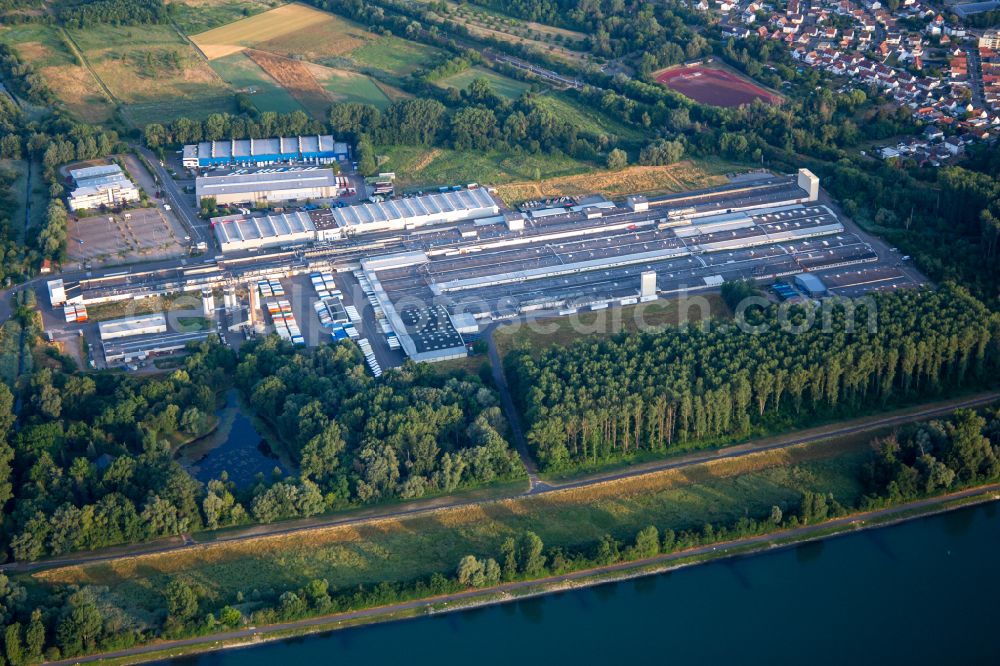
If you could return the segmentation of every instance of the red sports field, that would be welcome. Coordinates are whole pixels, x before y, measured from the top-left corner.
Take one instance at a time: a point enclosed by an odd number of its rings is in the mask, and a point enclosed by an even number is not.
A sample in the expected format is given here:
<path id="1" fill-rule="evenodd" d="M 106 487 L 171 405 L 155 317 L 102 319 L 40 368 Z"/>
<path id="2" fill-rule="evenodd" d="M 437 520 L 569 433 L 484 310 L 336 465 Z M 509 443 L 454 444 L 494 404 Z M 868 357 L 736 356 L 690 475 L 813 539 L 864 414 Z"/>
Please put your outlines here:
<path id="1" fill-rule="evenodd" d="M 756 99 L 773 104 L 781 101 L 778 97 L 749 81 L 727 71 L 698 65 L 688 65 L 667 70 L 659 74 L 656 80 L 669 88 L 701 103 L 724 107 L 733 107 L 749 103 Z"/>

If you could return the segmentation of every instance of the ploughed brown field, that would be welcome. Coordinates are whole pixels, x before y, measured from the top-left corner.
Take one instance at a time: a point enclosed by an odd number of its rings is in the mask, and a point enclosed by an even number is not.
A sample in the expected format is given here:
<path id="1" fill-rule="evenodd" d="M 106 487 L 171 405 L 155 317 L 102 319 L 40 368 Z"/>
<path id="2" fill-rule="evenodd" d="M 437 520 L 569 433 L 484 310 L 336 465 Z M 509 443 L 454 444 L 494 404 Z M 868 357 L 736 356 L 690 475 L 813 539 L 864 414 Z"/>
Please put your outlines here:
<path id="1" fill-rule="evenodd" d="M 780 103 L 780 98 L 748 80 L 728 71 L 700 65 L 689 65 L 669 69 L 662 72 L 657 76 L 656 80 L 666 86 L 700 103 L 724 107 L 734 107 L 749 103 L 756 99 L 772 104 Z"/>
<path id="2" fill-rule="evenodd" d="M 330 99 L 326 92 L 318 82 L 304 62 L 278 56 L 268 52 L 248 49 L 244 52 L 281 86 L 285 89 L 297 100 L 315 117 L 319 118 L 326 114 L 330 105 Z"/>

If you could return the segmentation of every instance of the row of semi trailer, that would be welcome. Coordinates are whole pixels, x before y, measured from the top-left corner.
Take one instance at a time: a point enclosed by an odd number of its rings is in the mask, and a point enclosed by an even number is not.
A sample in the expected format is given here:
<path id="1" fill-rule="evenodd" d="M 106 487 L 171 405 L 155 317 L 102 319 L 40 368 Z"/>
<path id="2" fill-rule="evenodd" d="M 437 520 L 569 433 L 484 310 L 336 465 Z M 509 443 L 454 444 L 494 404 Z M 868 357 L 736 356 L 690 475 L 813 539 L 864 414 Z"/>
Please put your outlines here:
<path id="1" fill-rule="evenodd" d="M 305 344 L 304 338 L 298 325 L 292 313 L 290 303 L 286 300 L 277 300 L 275 301 L 269 301 L 266 305 L 268 311 L 272 319 L 277 335 L 284 340 L 292 342 L 294 344 Z"/>
<path id="2" fill-rule="evenodd" d="M 397 335 L 393 329 L 390 323 L 370 281 L 363 271 L 355 271 L 354 274 L 367 298 L 372 307 L 374 316 L 386 338 L 389 348 L 395 350 L 401 349 L 401 344 Z"/>
<path id="3" fill-rule="evenodd" d="M 360 314 L 354 306 L 345 305 L 343 301 L 343 294 L 337 287 L 331 272 L 312 273 L 310 278 L 319 300 L 315 302 L 313 306 L 322 326 L 329 328 L 332 340 L 337 341 L 348 338 L 353 339 L 359 338 L 359 334 L 355 326 L 361 319 Z"/>

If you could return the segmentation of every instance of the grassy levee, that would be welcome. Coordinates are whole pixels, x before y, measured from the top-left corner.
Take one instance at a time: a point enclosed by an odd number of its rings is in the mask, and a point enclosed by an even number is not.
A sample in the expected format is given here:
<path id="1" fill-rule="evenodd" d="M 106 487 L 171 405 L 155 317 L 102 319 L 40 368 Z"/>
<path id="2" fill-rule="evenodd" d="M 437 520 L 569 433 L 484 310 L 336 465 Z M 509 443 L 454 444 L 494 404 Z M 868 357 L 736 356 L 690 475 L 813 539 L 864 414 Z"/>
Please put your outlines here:
<path id="1" fill-rule="evenodd" d="M 804 489 L 832 494 L 848 504 L 860 496 L 859 470 L 865 458 L 865 442 L 847 440 L 775 451 L 541 495 L 491 501 L 409 517 L 380 519 L 235 542 L 220 541 L 169 553 L 129 557 L 77 566 L 55 568 L 17 577 L 32 590 L 52 584 L 90 584 L 106 587 L 105 597 L 136 618 L 152 620 L 162 607 L 162 590 L 168 580 L 179 577 L 196 586 L 211 604 L 234 604 L 249 614 L 259 605 L 258 601 L 318 578 L 326 578 L 334 589 L 346 590 L 383 581 L 408 581 L 437 572 L 451 572 L 464 554 L 495 554 L 504 538 L 533 530 L 550 546 L 577 547 L 588 544 L 608 533 L 627 540 L 648 524 L 679 530 L 700 528 L 705 522 L 733 522 L 746 515 L 763 515 L 774 505 L 794 507 Z"/>
<path id="2" fill-rule="evenodd" d="M 440 597 L 425 598 L 358 610 L 205 636 L 147 645 L 136 649 L 66 661 L 65 664 L 98 661 L 105 664 L 131 664 L 294 638 L 310 634 L 369 624 L 458 611 L 610 582 L 615 582 L 674 570 L 722 559 L 751 556 L 764 552 L 868 529 L 881 527 L 1000 499 L 1000 487 L 994 484 L 967 489 L 945 496 L 933 497 L 866 513 L 855 514 L 816 524 L 685 549 L 635 561 L 627 561 L 530 580 L 516 581 L 485 589 L 470 589 Z"/>

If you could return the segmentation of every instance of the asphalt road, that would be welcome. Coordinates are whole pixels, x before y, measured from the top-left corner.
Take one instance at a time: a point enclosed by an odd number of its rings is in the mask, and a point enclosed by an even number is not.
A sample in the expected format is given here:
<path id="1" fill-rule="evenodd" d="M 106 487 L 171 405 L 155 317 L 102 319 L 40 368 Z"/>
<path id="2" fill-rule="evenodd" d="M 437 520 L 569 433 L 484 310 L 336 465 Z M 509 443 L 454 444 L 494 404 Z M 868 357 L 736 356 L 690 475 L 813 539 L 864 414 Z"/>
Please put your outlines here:
<path id="1" fill-rule="evenodd" d="M 871 431 L 946 414 L 958 408 L 979 406 L 1000 400 L 1000 390 L 900 411 L 880 417 L 862 419 L 837 426 L 827 426 L 747 443 L 714 451 L 700 452 L 597 474 L 566 482 L 537 482 L 526 491 L 502 499 L 539 495 L 634 477 L 659 471 L 688 467 L 713 460 L 730 459 L 765 451 L 790 447 L 831 438 Z M 490 503 L 499 499 L 474 500 L 443 497 L 424 501 L 411 502 L 403 506 L 379 507 L 354 511 L 347 515 L 331 516 L 272 524 L 256 525 L 215 535 L 213 541 L 199 542 L 186 535 L 139 545 L 76 553 L 66 557 L 33 562 L 12 562 L 0 566 L 0 571 L 23 573 L 43 569 L 108 561 L 126 557 L 169 553 L 185 549 L 209 547 L 215 543 L 245 542 L 264 537 L 288 535 L 317 529 L 362 524 L 372 520 L 404 518 L 431 514 L 441 509 L 469 507 Z"/>
<path id="2" fill-rule="evenodd" d="M 214 642 L 218 648 L 223 648 L 222 642 L 244 639 L 263 639 L 286 631 L 308 629 L 314 627 L 334 628 L 338 624 L 404 612 L 439 607 L 438 612 L 446 612 L 448 604 L 490 595 L 494 597 L 544 586 L 552 586 L 588 579 L 594 576 L 618 573 L 654 565 L 667 565 L 672 562 L 705 555 L 731 556 L 745 554 L 745 549 L 770 545 L 776 548 L 789 547 L 811 537 L 820 537 L 832 528 L 855 525 L 860 529 L 873 526 L 872 521 L 884 522 L 917 510 L 932 507 L 944 501 L 953 501 L 988 493 L 996 494 L 1000 489 L 1000 484 L 992 484 L 875 511 L 847 516 L 817 524 L 800 527 L 773 533 L 693 548 L 637 561 L 624 562 L 535 580 L 508 583 L 485 589 L 473 589 L 448 595 L 272 625 L 260 628 L 253 627 L 202 637 L 162 642 L 134 648 L 85 657 L 50 662 L 50 666 L 67 666 L 116 658 L 131 657 Z M 775 544 L 775 539 L 781 539 L 785 544 Z M 453 610 L 463 610 L 461 605 Z"/>
<path id="3" fill-rule="evenodd" d="M 149 149 L 137 144 L 133 144 L 133 149 L 143 155 L 156 172 L 158 178 L 163 187 L 163 191 L 173 210 L 180 219 L 187 229 L 193 241 L 198 242 L 205 242 L 212 246 L 211 240 L 203 222 L 198 219 L 180 188 L 160 162 L 159 158 Z"/>

